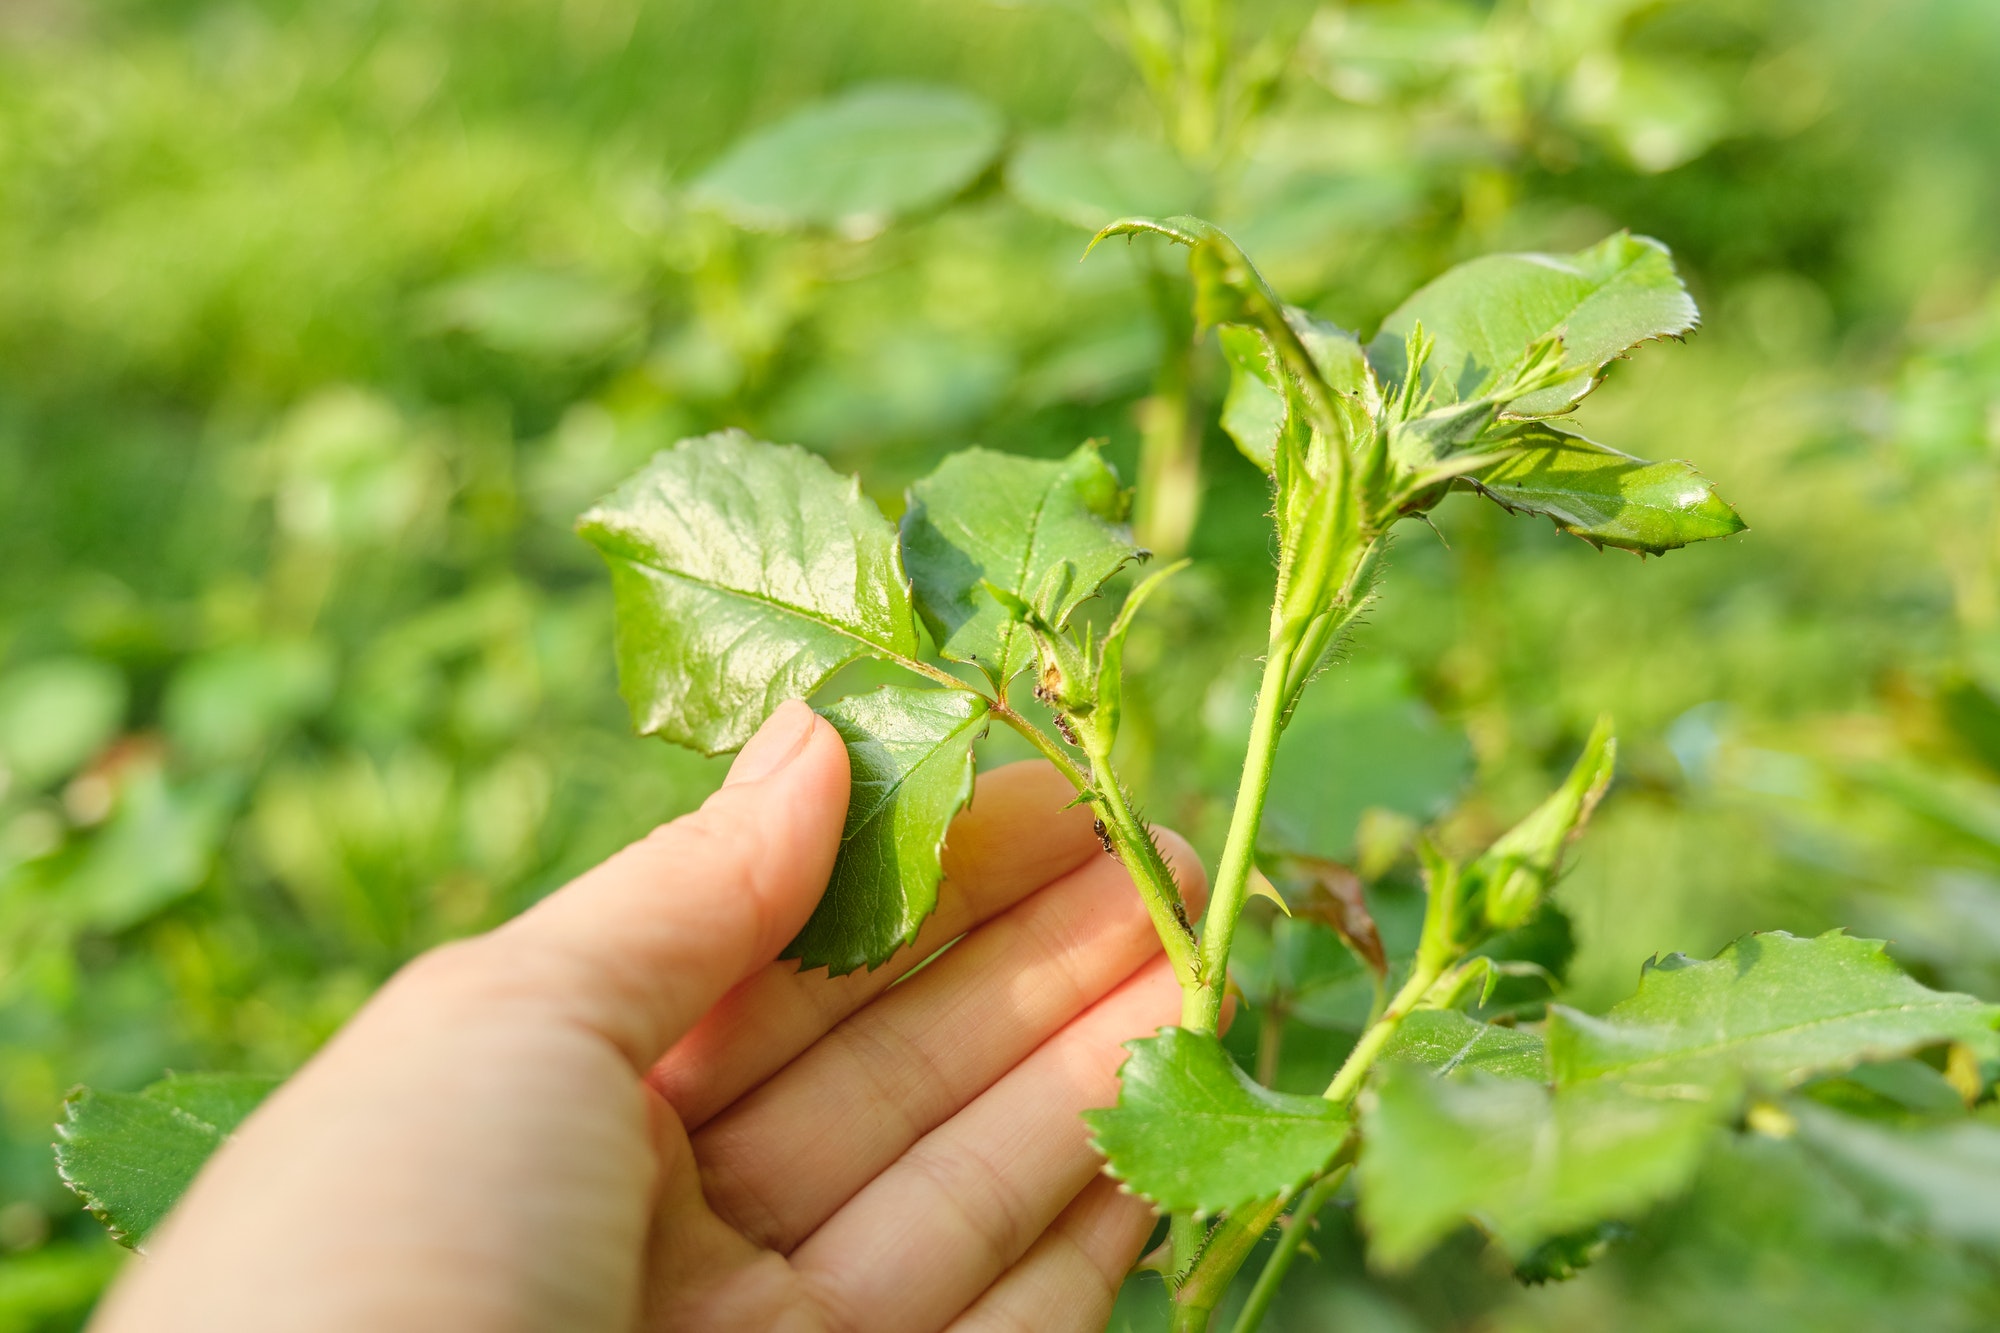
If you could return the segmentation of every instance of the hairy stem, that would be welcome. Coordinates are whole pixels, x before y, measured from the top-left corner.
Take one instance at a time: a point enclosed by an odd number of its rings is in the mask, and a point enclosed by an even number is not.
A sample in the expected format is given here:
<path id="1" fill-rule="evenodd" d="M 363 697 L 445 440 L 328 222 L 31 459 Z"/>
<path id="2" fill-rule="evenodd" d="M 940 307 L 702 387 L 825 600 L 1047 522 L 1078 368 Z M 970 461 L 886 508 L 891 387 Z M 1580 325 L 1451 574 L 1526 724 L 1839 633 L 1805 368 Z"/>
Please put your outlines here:
<path id="1" fill-rule="evenodd" d="M 1283 719 L 1286 683 L 1297 639 L 1291 636 L 1275 637 L 1265 662 L 1247 751 L 1213 893 L 1207 910 L 1201 946 L 1200 986 L 1186 996 L 1182 1025 L 1199 1032 L 1215 1033 L 1219 1024 L 1234 929 L 1247 897 L 1257 837 Z"/>
<path id="2" fill-rule="evenodd" d="M 1091 779 L 1059 745 L 1038 727 L 1002 701 L 996 700 L 989 703 L 990 715 L 1024 737 L 1063 774 L 1076 790 L 1088 794 L 1092 789 Z"/>
<path id="3" fill-rule="evenodd" d="M 1102 823 L 1116 855 L 1126 867 L 1140 893 L 1184 993 L 1193 993 L 1201 985 L 1202 967 L 1199 949 L 1176 881 L 1152 837 L 1131 808 L 1122 785 L 1113 768 L 1108 747 L 1090 752 L 1094 781 L 1090 803 Z"/>
<path id="4" fill-rule="evenodd" d="M 1290 1215 L 1282 1223 L 1280 1237 L 1257 1279 L 1243 1309 L 1233 1325 L 1232 1333 L 1256 1333 L 1270 1307 L 1291 1264 L 1318 1214 L 1338 1189 L 1351 1168 L 1342 1164 L 1322 1177 L 1310 1187 Z"/>
<path id="5" fill-rule="evenodd" d="M 1236 1210 L 1215 1228 L 1196 1266 L 1175 1293 L 1172 1327 L 1175 1333 L 1206 1333 L 1215 1309 L 1262 1236 L 1281 1215 L 1290 1199 L 1289 1194 Z"/>
<path id="6" fill-rule="evenodd" d="M 1190 1275 L 1200 1257 L 1208 1236 L 1208 1228 L 1202 1220 L 1189 1213 L 1182 1213 L 1171 1216 L 1169 1239 L 1172 1251 L 1169 1291 L 1177 1291 L 1182 1280 Z"/>
<path id="7" fill-rule="evenodd" d="M 991 702 L 990 714 L 1026 738 L 1083 794 L 1106 829 L 1116 853 L 1129 872 L 1161 940 L 1180 985 L 1187 991 L 1198 985 L 1200 958 L 1177 883 L 1156 845 L 1131 810 L 1107 756 L 1093 756 L 1094 773 L 1086 773 L 1053 739 L 1005 703 Z"/>

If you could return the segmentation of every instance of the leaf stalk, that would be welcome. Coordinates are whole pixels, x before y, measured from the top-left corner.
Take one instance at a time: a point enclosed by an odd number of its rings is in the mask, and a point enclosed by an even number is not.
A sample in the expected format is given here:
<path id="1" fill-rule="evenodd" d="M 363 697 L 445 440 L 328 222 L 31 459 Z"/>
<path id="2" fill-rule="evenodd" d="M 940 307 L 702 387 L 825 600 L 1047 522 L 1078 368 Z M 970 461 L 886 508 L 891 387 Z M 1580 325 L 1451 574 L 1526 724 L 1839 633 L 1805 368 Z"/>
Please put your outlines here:
<path id="1" fill-rule="evenodd" d="M 1324 1175 L 1309 1187 L 1289 1216 L 1282 1222 L 1279 1240 L 1268 1257 L 1243 1308 L 1232 1327 L 1232 1333 L 1257 1333 L 1292 1263 L 1317 1217 L 1351 1171 L 1351 1165 L 1343 1164 Z"/>

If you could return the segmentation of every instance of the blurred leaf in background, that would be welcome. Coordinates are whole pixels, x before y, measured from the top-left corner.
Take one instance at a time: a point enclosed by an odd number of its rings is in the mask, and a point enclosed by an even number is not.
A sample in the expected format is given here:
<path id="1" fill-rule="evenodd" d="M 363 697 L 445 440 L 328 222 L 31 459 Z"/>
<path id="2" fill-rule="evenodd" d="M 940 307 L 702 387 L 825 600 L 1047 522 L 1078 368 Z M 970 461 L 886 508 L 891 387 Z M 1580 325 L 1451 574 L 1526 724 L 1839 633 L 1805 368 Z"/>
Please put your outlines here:
<path id="1" fill-rule="evenodd" d="M 1304 703 L 1274 789 L 1269 855 L 1313 854 L 1348 867 L 1391 955 L 1409 946 L 1419 828 L 1455 850 L 1481 846 L 1535 802 L 1608 710 L 1626 743 L 1623 773 L 1555 896 L 1572 927 L 1508 955 L 1567 978 L 1563 1003 L 1603 1011 L 1659 950 L 1707 957 L 1749 928 L 1884 934 L 1925 983 L 2000 998 L 2000 148 L 2000 12 L 1984 0 L 1541 0 L 1527 4 L 1242 0 L 1226 80 L 1192 97 L 1123 6 L 578 0 L 562 5 L 300 6 L 256 0 L 28 0 L 0 11 L 0 1331 L 74 1328 L 117 1260 L 56 1179 L 47 1146 L 71 1085 L 135 1094 L 170 1070 L 288 1073 L 412 952 L 498 921 L 714 786 L 718 765 L 630 736 L 612 681 L 609 597 L 571 519 L 661 447 L 726 427 L 803 444 L 858 472 L 893 521 L 905 487 L 966 443 L 1053 460 L 1095 437 L 1126 481 L 1181 500 L 1156 526 L 1198 557 L 1134 626 L 1122 746 L 1152 814 L 1215 852 L 1258 664 L 1249 659 L 1269 575 L 1264 481 L 1214 425 L 1228 381 L 1220 350 L 1175 321 L 1185 297 L 1144 252 L 1078 266 L 1084 237 L 1112 214 L 1198 208 L 1231 230 L 1310 314 L 1371 338 L 1398 298 L 1461 260 L 1498 249 L 1569 253 L 1623 227 L 1669 244 L 1709 317 L 1683 355 L 1614 364 L 1575 425 L 1659 459 L 1695 456 L 1753 529 L 1720 549 L 1675 551 L 1638 586 L 1622 560 L 1463 500 L 1391 551 L 1387 599 Z M 1980 1157 L 1988 1107 L 1910 1138 L 1867 1180 L 1806 1113 L 1792 1139 L 1741 1136 L 1711 1150 L 1694 1188 L 1571 1281 L 1523 1289 L 1463 1231 L 1404 1275 L 1370 1271 L 1349 1212 L 1335 1207 L 1266 1328 L 1756 1330 L 1992 1327 L 1997 1287 L 1974 1212 L 1938 1210 L 1937 1162 Z M 1374 983 L 1325 923 L 1260 918 L 1243 932 L 1244 985 L 1287 997 L 1280 1085 L 1338 1058 Z M 1119 1317 L 1152 1326 L 1144 1278 Z"/>

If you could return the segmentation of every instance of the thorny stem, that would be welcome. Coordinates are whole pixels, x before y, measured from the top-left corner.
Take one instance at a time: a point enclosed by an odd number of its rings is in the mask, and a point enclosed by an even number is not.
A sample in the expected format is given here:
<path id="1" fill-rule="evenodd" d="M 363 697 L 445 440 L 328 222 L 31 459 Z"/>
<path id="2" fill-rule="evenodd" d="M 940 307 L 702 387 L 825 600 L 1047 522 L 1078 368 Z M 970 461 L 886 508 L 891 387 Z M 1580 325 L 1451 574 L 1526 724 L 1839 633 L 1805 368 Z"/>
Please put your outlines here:
<path id="1" fill-rule="evenodd" d="M 1283 720 L 1285 689 L 1297 639 L 1289 635 L 1275 638 L 1266 659 L 1244 765 L 1202 937 L 1200 985 L 1185 995 L 1182 1024 L 1192 1030 L 1213 1034 L 1218 1030 L 1233 934 L 1248 893 L 1257 836 Z"/>
<path id="2" fill-rule="evenodd" d="M 1282 1213 L 1291 1196 L 1283 1195 L 1232 1212 L 1212 1233 L 1195 1268 L 1174 1294 L 1172 1333 L 1206 1333 L 1215 1308 L 1226 1293 L 1232 1281 L 1260 1239 Z"/>
<path id="3" fill-rule="evenodd" d="M 1090 801 L 1119 860 L 1126 866 L 1139 890 L 1184 994 L 1201 986 L 1203 962 L 1176 880 L 1151 835 L 1133 812 L 1105 748 L 1090 751 L 1094 781 Z"/>
<path id="4" fill-rule="evenodd" d="M 1199 954 L 1176 881 L 1154 842 L 1131 809 L 1106 755 L 1092 755 L 1093 772 L 1087 773 L 1045 733 L 1003 702 L 989 702 L 990 714 L 1029 740 L 1090 802 L 1121 862 L 1126 866 L 1150 916 L 1180 985 L 1186 990 L 1198 984 Z"/>
<path id="5" fill-rule="evenodd" d="M 1291 1264 L 1318 1214 L 1338 1189 L 1352 1167 L 1342 1164 L 1323 1176 L 1308 1189 L 1297 1206 L 1281 1225 L 1280 1237 L 1257 1279 L 1243 1309 L 1233 1325 L 1232 1333 L 1256 1333 L 1269 1309 Z"/>

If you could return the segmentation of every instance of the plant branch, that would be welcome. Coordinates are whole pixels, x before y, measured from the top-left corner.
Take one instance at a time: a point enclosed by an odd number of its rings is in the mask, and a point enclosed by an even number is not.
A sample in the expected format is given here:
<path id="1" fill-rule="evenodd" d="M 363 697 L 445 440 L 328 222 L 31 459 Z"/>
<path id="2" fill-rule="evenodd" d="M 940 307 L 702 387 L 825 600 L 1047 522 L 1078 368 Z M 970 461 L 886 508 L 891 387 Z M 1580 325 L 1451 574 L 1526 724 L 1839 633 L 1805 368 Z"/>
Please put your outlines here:
<path id="1" fill-rule="evenodd" d="M 1035 746 L 1038 751 L 1056 767 L 1078 792 L 1088 795 L 1092 790 L 1091 779 L 1062 748 L 1045 733 L 1003 701 L 995 700 L 988 703 L 991 716 L 1013 729 Z"/>
<path id="2" fill-rule="evenodd" d="M 1425 958 L 1425 951 L 1420 950 L 1411 974 L 1382 1014 L 1365 1030 L 1323 1095 L 1328 1100 L 1340 1105 L 1351 1101 L 1368 1072 L 1405 1017 L 1414 1010 L 1445 970 L 1445 962 Z"/>
<path id="3" fill-rule="evenodd" d="M 1288 1009 L 1279 999 L 1273 998 L 1262 1010 L 1255 1056 L 1254 1078 L 1265 1087 L 1273 1087 L 1278 1073 L 1283 1042 L 1283 1029 L 1288 1016 Z"/>
<path id="4" fill-rule="evenodd" d="M 1133 811 L 1112 765 L 1108 747 L 1091 751 L 1092 774 L 1091 805 L 1100 818 L 1113 849 L 1130 874 L 1143 900 L 1185 995 L 1193 995 L 1201 987 L 1204 969 L 1198 945 L 1176 880 L 1152 836 Z"/>
<path id="5" fill-rule="evenodd" d="M 1231 1212 L 1214 1230 L 1195 1268 L 1174 1294 L 1173 1333 L 1205 1333 L 1215 1309 L 1259 1240 L 1279 1217 L 1292 1196 L 1284 1195 Z"/>
<path id="6" fill-rule="evenodd" d="M 1351 1165 L 1342 1164 L 1329 1172 L 1309 1187 L 1297 1206 L 1281 1225 L 1280 1238 L 1261 1271 L 1244 1307 L 1233 1326 L 1232 1333 L 1256 1333 L 1269 1309 L 1289 1268 L 1318 1215 L 1348 1175 Z"/>
<path id="7" fill-rule="evenodd" d="M 1283 635 L 1274 639 L 1266 659 L 1246 756 L 1213 894 L 1206 913 L 1201 952 L 1201 987 L 1188 995 L 1183 1014 L 1183 1025 L 1197 1031 L 1212 1033 L 1218 1028 L 1234 929 L 1247 897 L 1257 838 L 1277 744 L 1282 730 L 1286 685 L 1297 639 Z"/>
<path id="8" fill-rule="evenodd" d="M 1086 773 L 1054 740 L 1007 704 L 995 701 L 989 704 L 991 715 L 1029 740 L 1088 800 L 1140 894 L 1182 988 L 1187 992 L 1198 986 L 1201 966 L 1198 949 L 1177 883 L 1154 842 L 1131 809 L 1106 755 L 1092 757 L 1094 772 Z"/>

